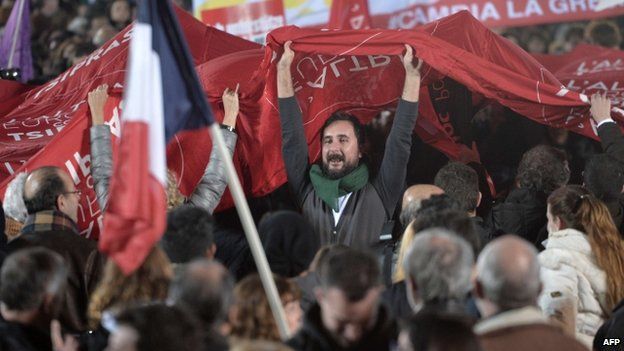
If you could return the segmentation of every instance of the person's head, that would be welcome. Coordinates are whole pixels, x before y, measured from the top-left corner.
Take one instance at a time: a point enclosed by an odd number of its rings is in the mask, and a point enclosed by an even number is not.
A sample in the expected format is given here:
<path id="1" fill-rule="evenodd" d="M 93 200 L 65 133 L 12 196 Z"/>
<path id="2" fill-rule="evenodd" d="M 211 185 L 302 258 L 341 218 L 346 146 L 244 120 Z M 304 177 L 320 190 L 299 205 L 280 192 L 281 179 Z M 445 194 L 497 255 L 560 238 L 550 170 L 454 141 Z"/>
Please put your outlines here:
<path id="1" fill-rule="evenodd" d="M 418 184 L 409 187 L 404 193 L 403 197 L 401 214 L 400 215 L 400 220 L 404 227 L 406 226 L 414 220 L 422 204 L 422 201 L 429 199 L 433 195 L 443 194 L 445 191 L 437 186 L 429 184 Z"/>
<path id="2" fill-rule="evenodd" d="M 96 50 L 96 48 L 92 43 L 88 42 L 81 42 L 76 45 L 74 55 L 71 59 L 71 64 L 72 66 L 77 64 L 81 62 L 87 58 L 92 52 Z"/>
<path id="3" fill-rule="evenodd" d="M 535 247 L 530 243 L 515 235 L 504 235 L 492 241 L 485 246 L 478 258 L 476 268 L 476 275 L 474 285 L 474 294 L 477 300 L 477 305 L 483 317 L 486 318 L 497 313 L 521 308 L 529 306 L 535 306 L 542 287 L 540 279 L 540 268 Z"/>
<path id="4" fill-rule="evenodd" d="M 618 27 L 613 21 L 592 21 L 586 28 L 585 35 L 588 42 L 592 44 L 615 49 L 619 49 L 622 41 L 622 37 Z"/>
<path id="5" fill-rule="evenodd" d="M 412 308 L 417 311 L 424 305 L 430 303 L 450 303 L 457 302 L 461 304 L 468 295 L 471 289 L 470 275 L 474 262 L 474 256 L 468 243 L 456 234 L 440 228 L 434 228 L 417 233 L 405 258 L 401 263 L 405 272 L 408 300 Z"/>
<path id="6" fill-rule="evenodd" d="M 468 242 L 475 257 L 477 256 L 481 249 L 481 239 L 475 224 L 466 213 L 455 210 L 442 210 L 440 211 L 427 211 L 418 215 L 411 225 L 412 231 L 418 235 L 418 233 L 431 228 L 440 228 L 448 230 L 456 234 Z"/>
<path id="7" fill-rule="evenodd" d="M 19 234 L 21 229 L 21 224 L 23 224 L 28 216 L 28 212 L 25 205 L 23 196 L 24 192 L 24 185 L 28 175 L 26 172 L 21 172 L 14 177 L 14 179 L 10 181 L 5 192 L 4 201 L 2 204 L 5 216 L 11 221 L 16 222 L 14 227 L 9 223 L 7 223 L 6 233 L 9 240 Z"/>
<path id="8" fill-rule="evenodd" d="M 191 313 L 179 306 L 169 306 L 162 303 L 154 303 L 146 305 L 129 307 L 116 316 L 116 326 L 109 337 L 107 350 L 112 351 L 193 351 L 202 349 L 202 335 L 200 325 Z"/>
<path id="9" fill-rule="evenodd" d="M 323 245 L 316 253 L 308 269 L 308 271 L 314 272 L 318 271 L 319 268 L 323 260 L 331 254 L 339 251 L 343 251 L 349 248 L 349 247 L 343 244 L 332 244 L 328 245 Z"/>
<path id="10" fill-rule="evenodd" d="M 565 33 L 564 38 L 564 52 L 568 52 L 575 48 L 578 44 L 582 43 L 585 39 L 585 29 L 583 26 L 575 25 L 570 27 Z"/>
<path id="11" fill-rule="evenodd" d="M 259 275 L 255 274 L 246 277 L 237 284 L 234 289 L 234 297 L 235 303 L 233 316 L 230 321 L 232 327 L 231 336 L 239 337 L 245 339 L 261 339 L 279 341 L 280 339 L 279 331 L 271 310 L 268 300 Z M 301 292 L 294 282 L 278 276 L 274 276 L 275 283 L 286 314 L 286 318 L 290 331 L 294 333 L 299 329 L 303 313 L 300 306 L 300 302 Z"/>
<path id="12" fill-rule="evenodd" d="M 100 47 L 102 46 L 111 39 L 118 33 L 118 30 L 109 24 L 105 24 L 95 31 L 91 43 L 96 47 Z"/>
<path id="13" fill-rule="evenodd" d="M 609 278 L 607 282 L 607 301 L 610 311 L 624 296 L 624 255 L 624 243 L 607 207 L 591 193 L 579 186 L 570 185 L 557 189 L 549 196 L 547 209 L 548 227 L 549 234 L 568 228 L 575 229 L 586 234 L 597 263 L 600 268 L 604 270 Z"/>
<path id="14" fill-rule="evenodd" d="M 331 116 L 324 124 L 321 131 L 322 167 L 324 174 L 331 179 L 338 179 L 348 174 L 357 167 L 362 156 L 362 148 L 364 144 L 364 130 L 358 119 L 351 115 L 338 113 Z"/>
<path id="15" fill-rule="evenodd" d="M 95 329 L 100 322 L 104 311 L 110 308 L 122 308 L 134 302 L 160 300 L 166 300 L 170 283 L 173 277 L 173 270 L 167 257 L 161 249 L 154 247 L 139 268 L 129 275 L 125 275 L 113 260 L 108 260 L 105 266 L 103 275 L 91 297 L 87 312 L 90 326 Z"/>
<path id="16" fill-rule="evenodd" d="M 225 267 L 216 261 L 210 261 L 203 259 L 198 259 L 185 266 L 183 270 L 177 274 L 171 285 L 169 292 L 169 300 L 177 304 L 183 304 L 193 311 L 200 319 L 205 329 L 215 327 L 219 324 L 227 320 L 229 309 L 232 303 L 232 297 L 234 286 L 234 280 Z"/>
<path id="17" fill-rule="evenodd" d="M 172 263 L 179 264 L 187 263 L 195 259 L 204 257 L 210 259 L 214 256 L 216 249 L 213 232 L 214 224 L 214 220 L 212 216 L 209 212 L 202 208 L 188 204 L 172 209 L 168 214 L 167 219 L 167 228 L 160 242 L 160 245 Z"/>
<path id="18" fill-rule="evenodd" d="M 434 184 L 442 189 L 445 193 L 459 202 L 463 211 L 470 213 L 474 213 L 481 199 L 481 194 L 479 190 L 479 182 L 477 172 L 470 167 L 464 164 L 457 162 L 450 162 L 440 169 L 436 175 L 434 180 Z"/>
<path id="19" fill-rule="evenodd" d="M 447 211 L 462 212 L 459 203 L 454 199 L 445 194 L 440 194 L 438 195 L 433 195 L 428 199 L 422 201 L 419 208 L 413 215 L 414 219 L 408 223 L 402 235 L 398 258 L 398 262 L 402 262 L 407 254 L 411 245 L 413 239 L 417 233 L 414 229 L 419 229 L 413 225 L 419 217 L 430 217 L 442 211 Z M 398 264 L 393 275 L 393 282 L 399 282 L 405 279 L 405 273 L 401 264 Z"/>
<path id="20" fill-rule="evenodd" d="M 288 278 L 297 276 L 307 269 L 312 261 L 316 252 L 319 248 L 319 239 L 310 225 L 302 215 L 293 211 L 276 211 L 265 215 L 260 222 L 258 226 L 258 230 L 267 259 L 272 272 L 275 274 Z"/>
<path id="21" fill-rule="evenodd" d="M 526 41 L 526 48 L 529 53 L 543 54 L 546 53 L 548 46 L 548 39 L 542 33 L 538 32 L 534 32 L 529 35 Z"/>
<path id="22" fill-rule="evenodd" d="M 463 316 L 451 314 L 431 312 L 421 312 L 411 317 L 406 323 L 402 330 L 399 340 L 399 351 L 478 351 L 482 350 L 477 337 L 473 332 L 471 323 Z"/>
<path id="23" fill-rule="evenodd" d="M 606 154 L 598 154 L 591 157 L 586 164 L 583 174 L 584 186 L 599 199 L 603 201 L 613 201 L 619 198 L 624 188 L 624 169 L 618 161 Z"/>
<path id="24" fill-rule="evenodd" d="M 556 189 L 568 183 L 570 175 L 570 171 L 565 153 L 553 147 L 545 145 L 538 145 L 524 153 L 522 158 L 518 167 L 516 179 L 519 187 L 545 193 L 547 195 Z"/>
<path id="25" fill-rule="evenodd" d="M 118 29 L 122 29 L 126 26 L 131 22 L 132 10 L 131 3 L 127 0 L 114 0 L 110 3 L 109 14 L 109 18 L 112 25 Z"/>
<path id="26" fill-rule="evenodd" d="M 344 347 L 356 345 L 375 324 L 378 314 L 378 309 L 382 287 L 380 272 L 377 260 L 373 255 L 367 252 L 350 248 L 330 254 L 323 259 L 318 270 L 320 286 L 315 289 L 315 295 L 321 310 L 321 317 L 323 325 L 335 342 Z"/>
<path id="27" fill-rule="evenodd" d="M 9 320 L 13 317 L 19 315 L 21 320 L 31 324 L 37 324 L 44 325 L 54 319 L 60 311 L 59 306 L 64 293 L 67 279 L 67 270 L 64 260 L 59 254 L 44 248 L 28 248 L 9 255 L 4 262 L 0 274 L 0 310 L 4 319 Z"/>
<path id="28" fill-rule="evenodd" d="M 73 181 L 70 176 L 59 168 L 51 166 L 45 166 L 37 169 L 31 172 L 25 181 L 23 197 L 28 214 L 31 215 L 41 211 L 57 210 L 63 213 L 69 217 L 75 222 L 77 222 L 78 210 L 81 194 L 76 188 Z"/>

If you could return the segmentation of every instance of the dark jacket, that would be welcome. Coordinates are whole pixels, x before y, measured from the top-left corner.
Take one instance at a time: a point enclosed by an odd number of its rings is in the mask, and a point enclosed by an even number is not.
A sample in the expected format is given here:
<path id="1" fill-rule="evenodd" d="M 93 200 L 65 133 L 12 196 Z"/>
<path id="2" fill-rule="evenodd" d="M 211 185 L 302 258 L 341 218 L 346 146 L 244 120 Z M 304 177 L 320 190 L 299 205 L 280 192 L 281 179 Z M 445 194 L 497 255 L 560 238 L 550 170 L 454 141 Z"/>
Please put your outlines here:
<path id="1" fill-rule="evenodd" d="M 547 195 L 542 192 L 523 188 L 516 188 L 510 192 L 505 201 L 494 206 L 487 219 L 487 226 L 491 231 L 491 237 L 494 238 L 506 234 L 516 234 L 530 242 L 538 244 L 540 233 L 544 231 L 547 223 L 546 210 L 547 212 Z"/>
<path id="2" fill-rule="evenodd" d="M 5 351 L 52 351 L 52 347 L 50 334 L 46 331 L 43 331 L 36 328 L 17 323 L 5 321 L 0 315 L 0 350 Z"/>
<path id="3" fill-rule="evenodd" d="M 335 342 L 324 327 L 321 320 L 321 310 L 319 305 L 315 304 L 305 315 L 302 328 L 292 339 L 285 343 L 296 351 L 345 351 L 350 350 L 369 351 L 385 351 L 390 350 L 392 345 L 396 344 L 397 333 L 397 329 L 396 325 L 389 315 L 384 306 L 380 304 L 377 321 L 372 329 L 364 333 L 363 337 L 358 344 L 348 348 L 341 347 Z"/>
<path id="4" fill-rule="evenodd" d="M 385 152 L 378 175 L 361 189 L 352 193 L 338 223 L 334 223 L 332 209 L 316 194 L 309 177 L 309 159 L 301 112 L 295 97 L 278 99 L 282 131 L 282 152 L 289 182 L 297 202 L 306 218 L 320 237 L 321 245 L 338 243 L 363 248 L 378 242 L 384 224 L 390 220 L 405 188 L 406 170 L 410 154 L 412 132 L 415 125 L 419 104 L 400 100 L 391 131 L 386 142 Z"/>
<path id="5" fill-rule="evenodd" d="M 608 122 L 601 125 L 598 129 L 598 134 L 604 152 L 621 163 L 624 168 L 624 136 L 619 126 L 615 123 L 610 123 Z M 620 199 L 616 199 L 605 201 L 606 204 L 620 233 L 624 234 L 624 196 L 621 196 Z"/>
<path id="6" fill-rule="evenodd" d="M 611 316 L 598 330 L 595 336 L 593 346 L 594 350 L 615 351 L 620 351 L 624 350 L 624 300 L 622 300 L 614 309 Z M 619 339 L 619 343 L 617 346 L 611 345 L 605 345 L 605 341 L 610 339 Z"/>
<path id="7" fill-rule="evenodd" d="M 391 316 L 396 319 L 403 320 L 407 320 L 413 313 L 407 297 L 407 288 L 405 280 L 393 284 L 383 292 L 382 300 L 389 309 Z M 480 318 L 480 314 L 476 306 L 475 300 L 471 297 L 467 297 L 466 299 L 458 304 L 443 302 L 432 302 L 425 304 L 419 312 L 425 311 L 444 312 L 450 312 L 464 315 L 469 318 L 476 321 Z"/>
<path id="8" fill-rule="evenodd" d="M 314 293 L 314 289 L 320 285 L 320 280 L 318 274 L 314 271 L 310 271 L 304 275 L 293 278 L 292 281 L 298 286 L 301 291 L 301 295 L 300 304 L 303 311 L 306 312 L 313 306 L 316 301 L 316 298 Z"/>
<path id="9" fill-rule="evenodd" d="M 97 243 L 79 236 L 74 225 L 57 225 L 51 226 L 41 221 L 42 214 L 53 215 L 55 219 L 61 219 L 74 223 L 60 212 L 44 211 L 28 217 L 20 236 L 8 243 L 9 252 L 13 252 L 28 247 L 39 246 L 47 248 L 60 254 L 65 260 L 68 270 L 68 284 L 66 288 L 64 304 L 59 319 L 62 325 L 71 332 L 81 332 L 87 330 L 87 319 L 86 314 L 90 296 L 95 289 L 103 270 L 104 259 L 97 249 Z"/>

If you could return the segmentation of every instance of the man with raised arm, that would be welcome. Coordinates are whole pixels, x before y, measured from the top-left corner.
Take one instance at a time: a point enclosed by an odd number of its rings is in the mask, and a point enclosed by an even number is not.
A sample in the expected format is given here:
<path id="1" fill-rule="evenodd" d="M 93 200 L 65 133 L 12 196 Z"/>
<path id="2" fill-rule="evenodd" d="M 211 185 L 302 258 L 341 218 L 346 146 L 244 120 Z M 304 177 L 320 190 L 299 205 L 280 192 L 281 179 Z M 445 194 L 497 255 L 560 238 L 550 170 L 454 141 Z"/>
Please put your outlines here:
<path id="1" fill-rule="evenodd" d="M 317 164 L 309 166 L 308 151 L 301 112 L 294 94 L 291 72 L 291 66 L 294 56 L 290 41 L 286 42 L 277 70 L 278 98 L 282 132 L 282 149 L 288 180 L 303 214 L 311 224 L 319 236 L 322 245 L 336 243 L 359 247 L 365 247 L 378 242 L 384 224 L 390 220 L 405 188 L 406 170 L 410 153 L 412 133 L 417 118 L 419 89 L 421 81 L 420 68 L 422 61 L 414 62 L 413 49 L 407 45 L 403 61 L 406 73 L 402 95 L 399 100 L 392 128 L 387 140 L 384 156 L 377 176 L 370 179 L 368 166 L 361 160 L 364 135 L 363 127 L 354 116 L 343 113 L 335 113 L 326 121 L 321 130 L 321 142 L 322 160 Z"/>

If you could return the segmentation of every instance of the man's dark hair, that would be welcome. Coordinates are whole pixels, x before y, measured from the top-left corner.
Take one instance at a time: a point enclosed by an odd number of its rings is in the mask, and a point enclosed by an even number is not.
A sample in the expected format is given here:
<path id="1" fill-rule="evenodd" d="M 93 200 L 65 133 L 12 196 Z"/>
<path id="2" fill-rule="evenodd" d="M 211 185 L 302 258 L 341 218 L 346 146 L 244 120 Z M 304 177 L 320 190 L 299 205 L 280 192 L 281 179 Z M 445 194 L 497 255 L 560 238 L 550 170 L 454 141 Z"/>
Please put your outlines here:
<path id="1" fill-rule="evenodd" d="M 570 170 L 567 163 L 567 157 L 564 152 L 548 145 L 539 145 L 524 153 L 519 165 L 516 178 L 518 185 L 522 188 L 530 189 L 544 193 L 548 195 L 558 188 L 568 183 L 570 175 Z"/>
<path id="2" fill-rule="evenodd" d="M 588 37 L 593 44 L 609 48 L 618 47 L 621 45 L 621 34 L 619 29 L 616 24 L 610 21 L 597 21 L 589 24 L 586 29 Z"/>
<path id="3" fill-rule="evenodd" d="M 585 166 L 583 174 L 585 187 L 599 199 L 603 201 L 610 201 L 618 199 L 621 195 L 624 184 L 624 168 L 622 164 L 607 154 L 599 154 L 591 157 Z"/>
<path id="4" fill-rule="evenodd" d="M 415 218 L 423 214 L 436 213 L 444 210 L 448 210 L 461 211 L 463 210 L 459 202 L 455 199 L 446 194 L 439 194 L 437 195 L 433 195 L 428 199 L 422 201 L 420 209 L 416 213 Z"/>
<path id="5" fill-rule="evenodd" d="M 479 197 L 479 180 L 476 171 L 464 164 L 457 162 L 450 162 L 440 169 L 436 175 L 434 180 L 434 184 L 444 190 L 444 193 L 457 200 L 465 212 L 474 211 L 478 205 Z"/>
<path id="6" fill-rule="evenodd" d="M 426 351 L 441 350 L 456 351 L 454 350 L 471 351 L 481 351 L 482 349 L 475 334 L 474 333 L 470 321 L 464 316 L 442 313 L 438 313 L 431 311 L 423 311 L 411 317 L 404 328 L 408 333 L 413 350 Z"/>
<path id="7" fill-rule="evenodd" d="M 33 214 L 42 211 L 53 210 L 57 210 L 57 201 L 58 197 L 67 191 L 64 182 L 60 175 L 60 169 L 52 166 L 45 166 L 32 171 L 28 178 L 35 177 L 39 180 L 38 187 L 35 192 L 30 194 L 30 198 L 26 196 L 26 188 L 25 186 L 24 201 L 28 214 Z"/>
<path id="8" fill-rule="evenodd" d="M 116 317 L 117 324 L 129 326 L 136 330 L 139 337 L 136 346 L 136 351 L 150 351 L 154 350 L 165 351 L 193 351 L 202 349 L 202 344 L 200 324 L 193 315 L 181 306 L 169 306 L 162 303 L 154 303 L 152 304 L 127 308 Z"/>
<path id="9" fill-rule="evenodd" d="M 177 304 L 181 304 L 192 310 L 201 320 L 205 328 L 209 328 L 213 326 L 217 323 L 227 319 L 227 314 L 232 301 L 232 297 L 234 286 L 234 280 L 227 270 L 220 264 L 215 261 L 209 261 L 204 259 L 200 259 L 190 263 L 175 277 L 170 288 L 169 298 Z"/>
<path id="10" fill-rule="evenodd" d="M 97 47 L 90 42 L 80 42 L 82 43 L 78 43 L 75 47 L 75 57 L 87 56 L 97 49 Z"/>
<path id="11" fill-rule="evenodd" d="M 364 127 L 356 117 L 352 115 L 344 113 L 335 113 L 328 118 L 323 125 L 321 129 L 320 138 L 322 143 L 323 138 L 325 129 L 330 125 L 335 122 L 340 121 L 347 121 L 351 123 L 353 127 L 355 136 L 356 136 L 360 149 L 364 146 L 365 140 L 365 134 Z"/>
<path id="12" fill-rule="evenodd" d="M 205 257 L 206 251 L 214 244 L 214 236 L 213 232 L 214 220 L 211 214 L 204 209 L 193 205 L 186 204 L 172 210 L 168 215 L 167 220 L 167 229 L 161 240 L 161 247 L 166 253 L 172 263 L 187 263 L 197 258 Z"/>
<path id="13" fill-rule="evenodd" d="M 66 283 L 67 270 L 63 258 L 58 254 L 48 249 L 38 247 L 20 250 L 6 258 L 0 273 L 0 299 L 10 310 L 25 311 L 36 309 L 42 304 L 46 295 L 61 296 Z"/>
<path id="14" fill-rule="evenodd" d="M 475 224 L 465 212 L 446 209 L 448 210 L 436 211 L 427 211 L 424 213 L 418 215 L 412 225 L 412 229 L 414 233 L 417 233 L 430 228 L 441 228 L 449 230 L 466 240 L 470 245 L 473 251 L 474 256 L 477 257 L 481 249 L 481 240 Z"/>
<path id="15" fill-rule="evenodd" d="M 381 281 L 380 270 L 377 259 L 371 253 L 355 249 L 350 248 L 331 252 L 321 260 L 318 271 L 320 284 L 323 289 L 336 288 L 343 292 L 349 301 L 353 302 L 360 301 L 367 293 L 370 289 L 380 285 Z"/>

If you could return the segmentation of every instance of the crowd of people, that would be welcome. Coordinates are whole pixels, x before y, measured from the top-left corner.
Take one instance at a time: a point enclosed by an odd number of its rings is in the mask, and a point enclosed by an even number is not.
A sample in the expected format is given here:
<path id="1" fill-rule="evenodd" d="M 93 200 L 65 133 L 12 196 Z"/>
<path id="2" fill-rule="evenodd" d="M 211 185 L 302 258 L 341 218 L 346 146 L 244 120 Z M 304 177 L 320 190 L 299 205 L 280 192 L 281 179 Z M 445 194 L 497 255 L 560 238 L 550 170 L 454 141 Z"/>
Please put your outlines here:
<path id="1" fill-rule="evenodd" d="M 15 176 L 4 196 L 0 241 L 0 350 L 216 350 L 487 350 L 623 350 L 624 344 L 624 133 L 611 117 L 611 101 L 598 93 L 591 97 L 591 117 L 597 123 L 598 142 L 536 124 L 500 106 L 490 106 L 471 121 L 481 163 L 450 161 L 412 135 L 418 114 L 421 63 L 407 44 L 403 58 L 404 85 L 395 114 L 365 126 L 348 113 L 333 114 L 320 129 L 320 161 L 310 163 L 304 125 L 290 74 L 294 53 L 288 41 L 276 66 L 283 157 L 289 183 L 268 196 L 249 200 L 291 335 L 283 338 L 242 230 L 233 209 L 213 214 L 227 186 L 222 157 L 214 150 L 200 183 L 187 199 L 176 190 L 175 174 L 169 174 L 167 230 L 136 271 L 127 274 L 97 249 L 97 243 L 78 236 L 77 213 L 81 195 L 68 172 L 56 167 L 44 167 Z M 75 2 L 60 0 L 32 1 L 33 43 L 37 82 L 45 82 L 75 64 L 131 22 L 135 5 L 129 0 Z M 564 53 L 583 42 L 618 49 L 622 44 L 619 23 L 612 20 L 503 30 L 499 33 L 533 53 Z M 105 84 L 89 92 L 91 169 L 98 204 L 105 217 L 113 162 L 110 129 L 103 116 L 109 88 Z M 231 158 L 237 145 L 236 123 L 239 109 L 237 90 L 225 89 L 222 98 L 224 107 L 223 134 Z M 3 0 L 0 10 L 0 27 L 6 20 L 12 1 Z M 495 192 L 488 185 L 486 173 L 494 180 Z"/>

